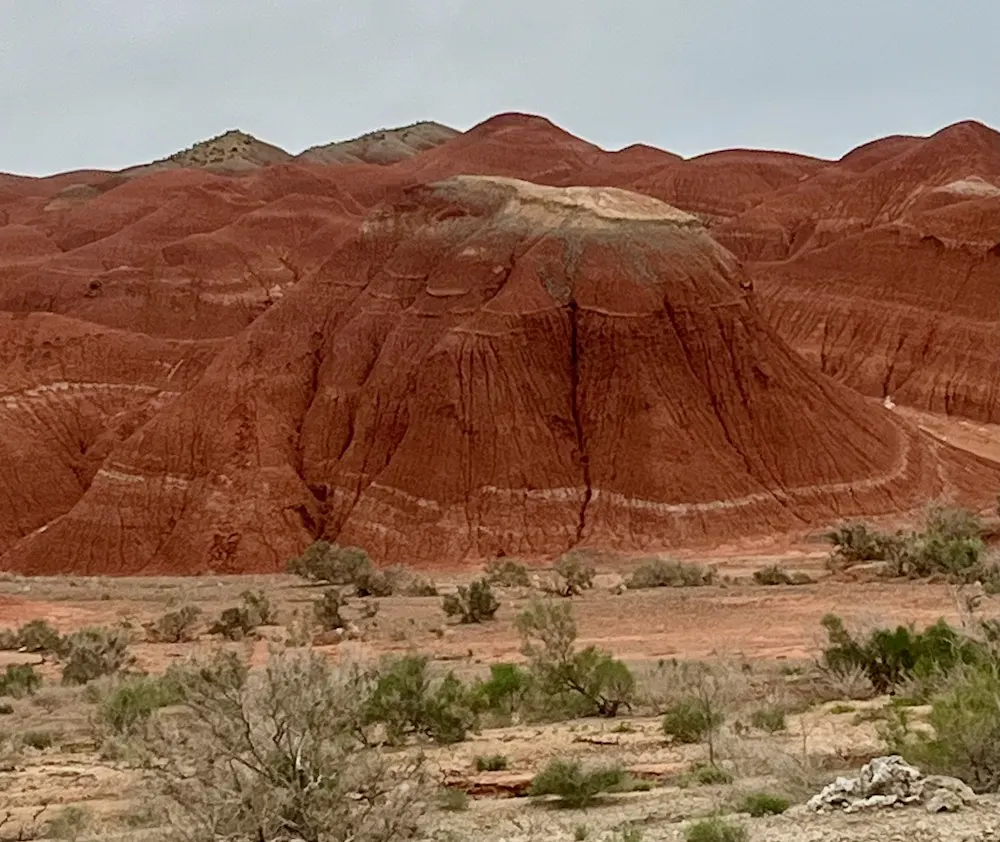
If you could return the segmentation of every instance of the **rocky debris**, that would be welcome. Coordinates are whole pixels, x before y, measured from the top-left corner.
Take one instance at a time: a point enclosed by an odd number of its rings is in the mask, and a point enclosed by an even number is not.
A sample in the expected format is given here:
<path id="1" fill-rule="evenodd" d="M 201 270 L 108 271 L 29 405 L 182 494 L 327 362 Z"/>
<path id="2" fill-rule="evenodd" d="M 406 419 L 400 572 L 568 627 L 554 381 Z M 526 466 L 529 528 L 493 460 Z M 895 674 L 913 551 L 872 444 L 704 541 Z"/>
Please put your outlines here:
<path id="1" fill-rule="evenodd" d="M 838 778 L 807 802 L 807 809 L 817 812 L 840 810 L 850 813 L 873 808 L 896 807 L 919 803 L 930 813 L 955 811 L 975 802 L 976 798 L 971 789 L 959 779 L 945 776 L 926 776 L 918 768 L 906 763 L 898 754 L 874 759 L 863 767 L 858 778 Z"/>

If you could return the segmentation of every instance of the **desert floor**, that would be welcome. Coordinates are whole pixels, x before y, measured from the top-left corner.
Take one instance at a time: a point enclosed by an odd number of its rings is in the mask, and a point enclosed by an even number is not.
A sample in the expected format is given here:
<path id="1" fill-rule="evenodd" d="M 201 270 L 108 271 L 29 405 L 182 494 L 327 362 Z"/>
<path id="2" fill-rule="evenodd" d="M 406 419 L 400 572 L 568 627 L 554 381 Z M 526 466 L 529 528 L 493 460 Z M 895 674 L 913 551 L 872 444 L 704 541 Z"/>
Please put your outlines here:
<path id="1" fill-rule="evenodd" d="M 815 540 L 794 546 L 774 544 L 751 551 L 727 550 L 708 556 L 681 556 L 716 569 L 719 583 L 703 587 L 622 590 L 628 564 L 600 570 L 594 588 L 571 600 L 582 644 L 597 644 L 632 665 L 646 693 L 655 696 L 669 660 L 706 659 L 753 677 L 758 693 L 790 707 L 785 730 L 772 734 L 733 727 L 746 710 L 735 710 L 719 739 L 719 757 L 735 779 L 728 785 L 685 785 L 682 774 L 705 756 L 703 746 L 677 746 L 664 737 L 657 717 L 626 714 L 617 718 L 488 729 L 455 746 L 430 748 L 430 759 L 441 783 L 473 793 L 458 811 L 435 807 L 425 817 L 428 835 L 443 842 L 458 842 L 474 836 L 482 840 L 681 840 L 687 821 L 718 812 L 731 812 L 740 795 L 757 789 L 786 794 L 798 805 L 779 817 L 740 817 L 754 842 L 828 840 L 1000 840 L 1000 796 L 982 797 L 977 805 L 954 814 L 931 815 L 916 807 L 853 815 L 808 813 L 800 804 L 839 774 L 856 774 L 860 765 L 883 751 L 878 727 L 889 698 L 852 698 L 851 686 L 816 688 L 816 659 L 822 645 L 820 617 L 834 611 L 856 629 L 898 623 L 930 624 L 940 617 L 961 620 L 963 595 L 943 584 L 879 581 L 871 570 L 833 575 L 825 569 L 826 548 Z M 59 686 L 57 664 L 40 664 L 46 683 L 37 695 L 11 702 L 12 712 L 0 717 L 0 840 L 51 837 L 82 839 L 154 839 L 159 835 L 144 773 L 103 753 L 92 724 L 94 707 L 84 690 Z M 285 624 L 309 607 L 320 591 L 292 576 L 115 579 L 107 578 L 25 578 L 0 574 L 0 629 L 43 617 L 63 632 L 125 622 L 142 638 L 142 625 L 184 604 L 198 605 L 207 619 L 236 602 L 244 589 L 264 589 Z M 431 656 L 437 666 L 467 677 L 484 673 L 491 663 L 521 659 L 514 617 L 534 595 L 532 589 L 500 588 L 501 607 L 493 623 L 461 626 L 445 622 L 440 597 L 388 597 L 379 600 L 378 614 L 365 622 L 362 640 L 312 647 L 336 659 L 349 647 L 354 658 L 417 650 Z M 554 756 L 618 762 L 655 785 L 649 790 L 611 796 L 588 810 L 557 809 L 521 795 L 530 777 Z M 222 646 L 240 647 L 258 664 L 266 659 L 269 647 L 287 645 L 285 626 L 272 626 L 250 641 L 224 644 L 207 634 L 187 644 L 135 643 L 138 667 L 154 673 Z M 909 412 L 928 432 L 990 458 L 1000 459 L 1000 430 Z M 809 574 L 812 584 L 767 587 L 753 584 L 752 572 L 770 564 Z M 500 753 L 508 758 L 507 772 L 476 773 L 475 758 Z M 20 736 L 41 730 L 53 736 L 51 748 L 14 747 Z M 472 577 L 474 572 L 433 575 L 442 594 Z M 0 669 L 11 663 L 40 663 L 37 655 L 0 651 Z M 72 807 L 81 807 L 85 822 L 60 821 Z M 992 597 L 980 607 L 986 614 L 1000 614 L 1000 600 Z"/>

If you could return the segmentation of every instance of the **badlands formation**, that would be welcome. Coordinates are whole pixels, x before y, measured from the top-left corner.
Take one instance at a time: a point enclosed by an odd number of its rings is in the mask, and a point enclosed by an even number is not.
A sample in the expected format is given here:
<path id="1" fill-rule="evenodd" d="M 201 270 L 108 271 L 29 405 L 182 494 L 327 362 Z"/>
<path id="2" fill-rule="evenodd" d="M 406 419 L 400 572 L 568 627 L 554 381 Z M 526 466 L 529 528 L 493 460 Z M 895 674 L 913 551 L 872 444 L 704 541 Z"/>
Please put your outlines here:
<path id="1" fill-rule="evenodd" d="M 958 124 L 930 138 L 888 138 L 829 162 L 791 154 L 734 150 L 689 159 L 641 145 L 607 153 L 535 116 L 501 115 L 463 134 L 429 122 L 293 155 L 235 131 L 158 162 L 117 173 L 85 171 L 38 179 L 0 176 L 0 567 L 31 573 L 178 573 L 271 571 L 318 537 L 363 545 L 379 560 L 445 567 L 505 553 L 540 559 L 579 545 L 629 552 L 698 546 L 824 526 L 846 516 L 903 515 L 942 494 L 978 506 L 1000 487 L 999 466 L 929 438 L 882 405 L 881 398 L 979 421 L 1000 421 L 1000 136 L 979 124 Z"/>

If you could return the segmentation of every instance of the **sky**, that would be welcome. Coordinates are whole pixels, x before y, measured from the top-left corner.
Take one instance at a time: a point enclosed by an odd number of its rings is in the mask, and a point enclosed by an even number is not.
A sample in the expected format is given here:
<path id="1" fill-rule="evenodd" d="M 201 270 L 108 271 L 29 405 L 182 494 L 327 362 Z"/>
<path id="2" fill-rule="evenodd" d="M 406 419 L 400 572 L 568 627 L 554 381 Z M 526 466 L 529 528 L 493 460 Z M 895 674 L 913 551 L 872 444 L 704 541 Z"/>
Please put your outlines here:
<path id="1" fill-rule="evenodd" d="M 994 0 L 626 0 L 71 0 L 0 0 L 0 171 L 37 175 L 82 168 L 115 169 L 159 158 L 228 129 L 240 129 L 292 152 L 377 129 L 430 119 L 464 130 L 501 111 L 539 114 L 607 150 L 642 141 L 686 156 L 731 147 L 782 149 L 835 159 L 865 141 L 891 134 L 928 134 L 959 120 L 974 119 L 1000 128 L 1000 4 Z"/>

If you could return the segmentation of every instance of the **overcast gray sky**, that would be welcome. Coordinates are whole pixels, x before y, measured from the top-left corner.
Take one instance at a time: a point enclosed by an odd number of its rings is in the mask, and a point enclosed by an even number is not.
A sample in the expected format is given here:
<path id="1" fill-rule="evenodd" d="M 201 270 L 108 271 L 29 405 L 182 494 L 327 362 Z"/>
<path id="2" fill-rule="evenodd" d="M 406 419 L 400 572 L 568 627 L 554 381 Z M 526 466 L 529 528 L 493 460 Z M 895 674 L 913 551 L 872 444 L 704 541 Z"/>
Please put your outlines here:
<path id="1" fill-rule="evenodd" d="M 610 149 L 641 141 L 687 155 L 732 146 L 779 148 L 836 158 L 857 144 L 890 133 L 926 134 L 964 118 L 1000 125 L 1000 2 L 991 0 L 428 0 L 0 0 L 0 171 L 39 174 L 86 167 L 115 168 L 154 159 L 236 126 L 291 151 L 385 127 L 429 118 L 464 129 L 499 111 L 541 113 L 576 134 Z"/>

